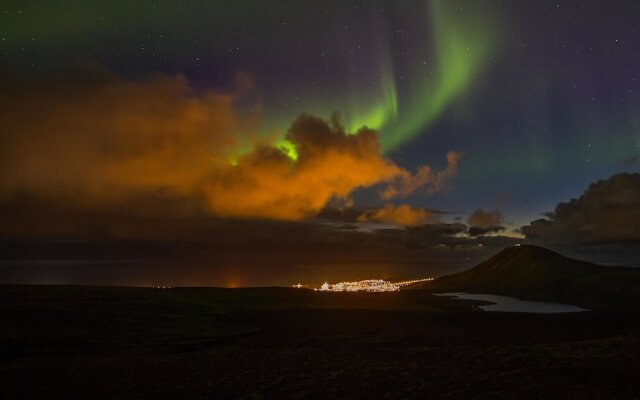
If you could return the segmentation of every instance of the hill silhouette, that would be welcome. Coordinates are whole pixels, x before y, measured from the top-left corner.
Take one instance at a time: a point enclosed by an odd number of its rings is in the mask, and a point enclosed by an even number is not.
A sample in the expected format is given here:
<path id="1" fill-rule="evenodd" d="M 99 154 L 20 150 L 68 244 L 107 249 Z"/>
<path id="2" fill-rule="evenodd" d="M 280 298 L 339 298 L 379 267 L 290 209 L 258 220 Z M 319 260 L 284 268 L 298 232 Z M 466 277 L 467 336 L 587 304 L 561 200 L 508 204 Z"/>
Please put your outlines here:
<path id="1" fill-rule="evenodd" d="M 591 263 L 572 259 L 550 250 L 541 247 L 529 245 L 521 245 L 507 248 L 475 267 L 459 273 L 438 278 L 426 287 L 434 291 L 458 291 L 509 295 L 527 299 L 567 302 L 594 309 L 634 309 L 640 305 L 640 269 L 620 267 L 605 267 Z"/>

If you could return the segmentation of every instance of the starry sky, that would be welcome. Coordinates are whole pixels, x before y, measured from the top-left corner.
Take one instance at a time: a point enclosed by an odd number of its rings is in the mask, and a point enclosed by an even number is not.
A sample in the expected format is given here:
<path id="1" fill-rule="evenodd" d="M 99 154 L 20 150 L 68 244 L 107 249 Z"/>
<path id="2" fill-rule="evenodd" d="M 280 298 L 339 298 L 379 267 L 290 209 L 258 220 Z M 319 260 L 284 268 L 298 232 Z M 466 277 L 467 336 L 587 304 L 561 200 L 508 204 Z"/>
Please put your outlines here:
<path id="1" fill-rule="evenodd" d="M 51 3 L 8 1 L 0 9 L 0 46 L 3 64 L 23 70 L 46 71 L 64 68 L 79 62 L 96 63 L 133 80 L 152 73 L 183 74 L 197 87 L 225 88 L 233 85 L 239 72 L 250 76 L 256 88 L 253 101 L 259 101 L 263 118 L 261 130 L 265 133 L 286 129 L 296 115 L 305 111 L 325 118 L 338 111 L 351 132 L 364 124 L 381 132 L 382 152 L 409 169 L 427 161 L 438 164 L 447 150 L 465 152 L 463 165 L 454 181 L 455 189 L 442 195 L 410 199 L 414 204 L 463 211 L 479 207 L 500 208 L 515 225 L 552 208 L 559 200 L 577 195 L 592 181 L 629 168 L 629 164 L 640 152 L 640 10 L 633 1 L 486 1 L 385 1 L 304 2 L 220 1 L 55 2 Z"/>
<path id="2" fill-rule="evenodd" d="M 225 161 L 236 167 L 238 163 L 262 169 L 266 162 L 254 155 L 256 143 L 267 143 L 296 161 L 305 138 L 287 133 L 301 113 L 330 121 L 334 114 L 339 124 L 321 128 L 346 137 L 332 146 L 359 149 L 367 145 L 357 132 L 363 126 L 376 133 L 379 156 L 374 179 L 364 170 L 345 186 L 327 188 L 325 196 L 304 206 L 316 212 L 340 196 L 348 205 L 384 207 L 386 203 L 439 211 L 439 221 L 465 221 L 474 210 L 496 210 L 509 235 L 562 202 L 580 196 L 591 182 L 622 172 L 637 172 L 640 166 L 640 9 L 635 1 L 510 1 L 506 0 L 398 1 L 119 1 L 101 2 L 66 0 L 47 2 L 9 0 L 0 5 L 0 70 L 13 81 L 32 87 L 36 82 L 65 81 L 45 94 L 11 89 L 29 99 L 41 99 L 82 85 L 87 70 L 100 71 L 122 85 L 177 76 L 188 87 L 185 104 L 192 98 L 218 109 L 232 102 L 235 121 L 224 126 L 234 133 L 223 142 Z M 298 219 L 300 213 L 264 213 L 254 201 L 240 211 L 222 215 Z M 370 187 L 392 175 L 398 182 L 381 197 L 379 187 Z M 349 175 L 354 166 L 346 162 L 337 165 L 331 176 Z M 385 221 L 383 210 L 358 220 Z M 156 93 L 172 95 L 174 89 L 158 89 Z M 152 178 L 127 184 L 156 183 Z M 226 210 L 225 206 L 215 203 L 215 210 Z M 430 168 L 421 176 L 421 166 Z"/>

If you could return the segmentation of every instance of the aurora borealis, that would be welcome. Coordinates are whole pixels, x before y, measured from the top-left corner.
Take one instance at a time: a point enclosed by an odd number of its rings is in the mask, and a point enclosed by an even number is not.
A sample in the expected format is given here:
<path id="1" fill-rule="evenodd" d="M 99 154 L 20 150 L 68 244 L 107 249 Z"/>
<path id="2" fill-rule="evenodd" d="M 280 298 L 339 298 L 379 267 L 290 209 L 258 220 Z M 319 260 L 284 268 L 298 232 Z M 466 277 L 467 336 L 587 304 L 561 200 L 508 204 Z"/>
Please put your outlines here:
<path id="1" fill-rule="evenodd" d="M 192 238 L 211 228 L 174 228 L 177 219 L 228 218 L 253 221 L 348 224 L 350 229 L 417 228 L 425 224 L 446 224 L 429 227 L 427 245 L 410 230 L 407 246 L 438 246 L 441 233 L 475 242 L 479 236 L 523 238 L 522 227 L 570 199 L 579 197 L 592 182 L 625 172 L 638 172 L 640 162 L 640 10 L 633 1 L 538 1 L 476 0 L 267 2 L 261 1 L 124 1 L 100 2 L 65 0 L 52 3 L 9 1 L 0 6 L 1 169 L 3 214 L 16 217 L 0 231 L 5 238 L 48 235 L 47 228 L 20 223 L 23 215 L 39 219 L 27 206 L 44 213 L 51 208 L 51 229 L 65 237 L 76 235 L 155 238 L 158 232 L 135 223 L 102 222 L 115 215 L 129 221 L 169 219 L 174 231 Z M 54 215 L 99 214 L 68 225 Z M 487 217 L 475 225 L 473 215 Z M 334 209 L 347 210 L 337 219 Z M 324 230 L 308 237 L 325 237 Z"/>
<path id="2" fill-rule="evenodd" d="M 316 2 L 308 12 L 280 4 L 271 5 L 195 4 L 180 6 L 170 2 L 141 2 L 131 8 L 64 2 L 54 7 L 16 4 L 6 9 L 3 37 L 6 58 L 36 70 L 60 67 L 78 59 L 100 63 L 126 76 L 140 76 L 152 71 L 175 72 L 223 86 L 232 81 L 235 73 L 242 72 L 255 78 L 265 118 L 262 134 L 278 129 L 283 131 L 293 118 L 301 112 L 310 112 L 325 117 L 339 111 L 350 133 L 364 125 L 381 131 L 381 143 L 385 152 L 398 148 L 426 129 L 462 91 L 472 89 L 474 76 L 479 76 L 491 59 L 498 40 L 498 21 L 492 10 L 469 3 L 464 8 L 442 2 L 420 2 L 400 7 L 392 3 L 330 4 L 325 8 Z M 305 23 L 304 14 L 309 18 L 317 14 L 325 28 L 324 37 L 297 30 Z M 267 12 L 259 24 L 272 34 L 263 35 L 252 19 L 264 16 L 260 11 Z M 107 38 L 105 47 L 94 47 L 87 34 L 97 41 Z M 221 46 L 220 35 L 232 37 L 229 46 Z M 284 39 L 293 29 L 297 37 L 289 40 Z M 185 16 L 194 24 L 185 26 Z M 150 32 L 143 36 L 141 29 Z M 119 61 L 126 56 L 128 62 Z"/>

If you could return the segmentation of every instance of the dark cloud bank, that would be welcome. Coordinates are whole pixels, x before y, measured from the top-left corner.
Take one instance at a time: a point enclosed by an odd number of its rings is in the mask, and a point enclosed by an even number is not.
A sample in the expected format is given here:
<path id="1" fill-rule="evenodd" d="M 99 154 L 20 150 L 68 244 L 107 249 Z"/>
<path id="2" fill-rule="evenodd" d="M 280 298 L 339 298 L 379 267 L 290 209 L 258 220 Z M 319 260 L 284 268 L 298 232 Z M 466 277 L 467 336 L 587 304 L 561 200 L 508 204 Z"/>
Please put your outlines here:
<path id="1" fill-rule="evenodd" d="M 579 198 L 557 204 L 553 212 L 548 213 L 545 218 L 532 221 L 529 225 L 522 227 L 522 231 L 528 239 L 553 244 L 597 244 L 619 242 L 640 242 L 640 173 L 623 173 L 591 184 L 585 192 Z"/>
<path id="2" fill-rule="evenodd" d="M 447 274 L 472 266 L 507 246 L 524 240 L 492 234 L 486 237 L 472 230 L 496 231 L 504 219 L 499 211 L 475 210 L 468 218 L 469 224 L 436 222 L 445 212 L 434 210 L 423 210 L 434 217 L 427 225 L 362 231 L 361 216 L 375 213 L 376 208 L 323 209 L 314 219 L 299 221 L 252 220 L 195 215 L 185 216 L 131 215 L 124 211 L 99 211 L 74 207 L 60 208 L 26 199 L 15 209 L 3 208 L 3 228 L 10 226 L 14 234 L 23 226 L 25 235 L 8 237 L 1 244 L 5 260 L 145 260 L 145 270 L 134 284 L 152 284 L 155 279 L 182 284 L 233 285 L 235 281 L 246 285 L 287 284 L 289 279 L 307 280 L 340 279 L 361 276 L 414 276 Z M 640 237 L 637 227 L 640 223 L 640 174 L 620 174 L 591 185 L 580 198 L 559 204 L 551 214 L 522 228 L 528 242 L 539 243 L 575 257 L 603 263 L 637 265 Z M 82 272 L 65 270 L 65 276 L 76 277 L 58 282 L 124 284 L 138 268 L 131 265 L 116 267 L 109 265 L 90 265 Z M 36 276 L 47 276 L 58 267 L 48 265 L 35 272 L 31 269 L 31 278 L 19 273 L 3 273 L 3 279 L 13 282 L 33 282 Z M 245 280 L 226 280 L 230 270 L 240 271 Z"/>
<path id="3" fill-rule="evenodd" d="M 481 209 L 477 209 L 468 218 L 469 227 L 468 232 L 470 236 L 480 236 L 488 234 L 497 233 L 505 230 L 505 227 L 501 225 L 503 221 L 503 216 L 501 212 L 497 210 L 489 211 L 485 211 Z"/>
<path id="4" fill-rule="evenodd" d="M 604 180 L 600 180 L 591 184 L 579 198 L 559 203 L 552 212 L 547 213 L 544 218 L 536 220 L 520 229 L 528 241 L 550 247 L 571 256 L 607 265 L 622 265 L 640 267 L 640 173 L 621 173 Z"/>

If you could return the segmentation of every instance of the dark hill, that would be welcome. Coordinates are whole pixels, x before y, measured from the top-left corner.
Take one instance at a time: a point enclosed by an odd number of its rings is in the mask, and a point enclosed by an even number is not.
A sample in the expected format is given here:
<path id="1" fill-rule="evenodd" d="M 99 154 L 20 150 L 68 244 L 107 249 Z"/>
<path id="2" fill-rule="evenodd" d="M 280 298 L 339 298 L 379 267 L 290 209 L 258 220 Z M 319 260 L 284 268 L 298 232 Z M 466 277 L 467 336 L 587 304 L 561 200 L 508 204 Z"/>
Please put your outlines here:
<path id="1" fill-rule="evenodd" d="M 486 261 L 467 271 L 439 278 L 426 287 L 434 291 L 459 291 L 508 295 L 522 298 L 571 303 L 595 309 L 630 308 L 636 309 L 640 304 L 640 270 L 631 268 L 617 267 L 604 267 L 592 263 L 571 259 L 550 250 L 538 246 L 523 245 L 507 248 Z"/>

